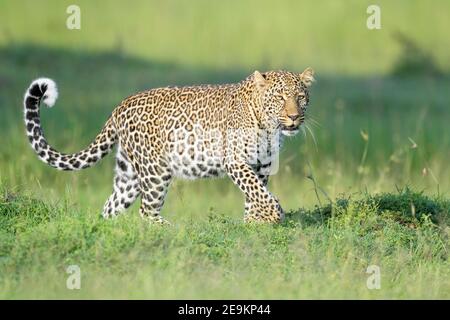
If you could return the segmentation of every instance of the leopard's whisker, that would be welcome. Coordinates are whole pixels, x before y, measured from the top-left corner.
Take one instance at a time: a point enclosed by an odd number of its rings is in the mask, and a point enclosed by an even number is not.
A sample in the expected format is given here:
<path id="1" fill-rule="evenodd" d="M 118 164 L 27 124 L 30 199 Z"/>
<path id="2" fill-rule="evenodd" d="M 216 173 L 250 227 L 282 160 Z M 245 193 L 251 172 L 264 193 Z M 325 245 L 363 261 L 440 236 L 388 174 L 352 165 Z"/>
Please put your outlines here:
<path id="1" fill-rule="evenodd" d="M 307 122 L 308 121 L 313 125 L 318 126 L 316 127 L 321 127 L 321 124 L 311 116 L 308 116 L 307 118 Z"/>
<path id="2" fill-rule="evenodd" d="M 308 130 L 311 135 L 313 141 L 317 152 L 318 149 L 317 142 L 317 141 L 313 132 L 307 123 L 305 123 L 305 126 L 307 130 Z"/>
<path id="3" fill-rule="evenodd" d="M 306 140 L 307 138 L 307 134 L 304 126 L 301 126 L 302 131 L 305 138 Z"/>

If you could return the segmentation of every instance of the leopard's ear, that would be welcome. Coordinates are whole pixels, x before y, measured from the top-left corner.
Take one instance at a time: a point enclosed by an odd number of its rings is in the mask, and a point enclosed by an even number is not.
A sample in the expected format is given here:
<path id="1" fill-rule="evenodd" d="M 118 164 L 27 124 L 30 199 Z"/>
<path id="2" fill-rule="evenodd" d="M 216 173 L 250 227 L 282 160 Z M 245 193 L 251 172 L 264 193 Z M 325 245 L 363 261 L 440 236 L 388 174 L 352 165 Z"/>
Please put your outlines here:
<path id="1" fill-rule="evenodd" d="M 255 84 L 258 89 L 262 91 L 266 86 L 267 83 L 265 78 L 259 71 L 255 71 L 253 74 L 253 79 Z"/>
<path id="2" fill-rule="evenodd" d="M 308 87 L 315 81 L 314 76 L 314 71 L 311 67 L 307 67 L 300 75 L 300 80 Z"/>

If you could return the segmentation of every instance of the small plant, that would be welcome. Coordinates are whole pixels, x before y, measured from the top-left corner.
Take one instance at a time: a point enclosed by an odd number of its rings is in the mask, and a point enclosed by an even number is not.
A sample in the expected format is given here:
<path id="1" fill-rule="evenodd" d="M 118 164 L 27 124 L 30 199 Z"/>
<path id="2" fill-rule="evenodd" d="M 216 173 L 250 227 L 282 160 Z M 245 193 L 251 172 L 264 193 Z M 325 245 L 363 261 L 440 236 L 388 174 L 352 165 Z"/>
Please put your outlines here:
<path id="1" fill-rule="evenodd" d="M 436 224 L 440 219 L 448 219 L 450 215 L 449 202 L 441 199 L 434 199 L 427 196 L 422 192 L 415 192 L 408 188 L 404 188 L 395 193 L 382 193 L 374 195 L 366 195 L 360 199 L 353 199 L 342 196 L 331 203 L 324 206 L 317 206 L 311 210 L 302 210 L 295 213 L 308 216 L 310 221 L 323 222 L 333 216 L 348 215 L 350 211 L 359 214 L 366 212 L 374 212 L 378 215 L 395 221 L 398 223 L 415 227 L 427 219 Z"/>
<path id="2" fill-rule="evenodd" d="M 377 205 L 378 211 L 381 214 L 390 214 L 400 222 L 411 223 L 416 223 L 425 217 L 429 217 L 432 222 L 436 223 L 439 215 L 444 214 L 446 210 L 444 202 L 436 199 L 432 199 L 421 192 L 415 192 L 408 188 L 404 188 L 397 193 L 399 194 L 385 193 L 367 197 L 370 201 L 374 201 Z"/>

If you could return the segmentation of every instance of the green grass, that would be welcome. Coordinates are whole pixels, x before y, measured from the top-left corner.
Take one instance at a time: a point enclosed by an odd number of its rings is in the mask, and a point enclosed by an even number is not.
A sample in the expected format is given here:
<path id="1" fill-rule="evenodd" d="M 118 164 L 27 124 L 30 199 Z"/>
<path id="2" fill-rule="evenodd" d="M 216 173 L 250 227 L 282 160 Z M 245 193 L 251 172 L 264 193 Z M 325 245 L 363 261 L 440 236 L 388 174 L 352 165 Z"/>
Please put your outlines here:
<path id="1" fill-rule="evenodd" d="M 263 298 L 449 298 L 450 282 L 442 280 L 449 277 L 448 247 L 450 203 L 441 199 L 434 199 L 406 190 L 394 195 L 381 195 L 377 198 L 340 199 L 331 207 L 290 212 L 286 222 L 281 225 L 249 225 L 213 211 L 203 221 L 184 218 L 169 227 L 151 226 L 136 216 L 123 216 L 115 220 L 106 220 L 73 207 L 68 199 L 56 204 L 51 204 L 3 189 L 0 201 L 0 238 L 1 298 Z M 381 289 L 371 291 L 365 286 L 368 276 L 365 272 L 368 265 L 378 265 L 381 269 Z M 81 268 L 81 291 L 66 289 L 67 267 L 76 264 Z M 415 215 L 411 214 L 411 204 L 416 204 Z"/>
<path id="2" fill-rule="evenodd" d="M 2 189 L 0 208 L 0 295 L 4 298 L 119 298 L 450 298 L 448 252 L 450 180 L 449 73 L 450 67 L 448 1 L 379 1 L 382 9 L 382 30 L 369 32 L 365 26 L 367 2 L 257 1 L 217 1 L 109 2 L 78 1 L 82 10 L 82 30 L 69 32 L 65 27 L 67 1 L 5 1 L 0 3 L 0 182 Z M 174 224 L 170 228 L 151 227 L 138 217 L 137 204 L 115 221 L 104 221 L 98 216 L 112 188 L 113 156 L 107 157 L 97 167 L 76 173 L 59 172 L 38 161 L 28 143 L 23 130 L 22 97 L 31 80 L 42 75 L 54 78 L 61 95 L 54 109 L 42 109 L 42 123 L 49 142 L 62 152 L 76 152 L 88 144 L 121 99 L 137 91 L 158 86 L 239 81 L 256 69 L 280 68 L 300 71 L 310 65 L 318 72 L 308 112 L 317 144 L 310 135 L 289 139 L 281 154 L 280 171 L 270 179 L 269 188 L 278 196 L 284 209 L 292 213 L 282 226 L 249 226 L 242 224 L 243 196 L 229 180 L 177 181 L 171 186 L 162 215 Z M 66 266 L 80 264 L 83 279 L 81 291 L 66 290 Z M 365 269 L 371 264 L 382 267 L 382 290 L 367 290 Z M 423 193 L 406 192 L 404 185 Z"/>

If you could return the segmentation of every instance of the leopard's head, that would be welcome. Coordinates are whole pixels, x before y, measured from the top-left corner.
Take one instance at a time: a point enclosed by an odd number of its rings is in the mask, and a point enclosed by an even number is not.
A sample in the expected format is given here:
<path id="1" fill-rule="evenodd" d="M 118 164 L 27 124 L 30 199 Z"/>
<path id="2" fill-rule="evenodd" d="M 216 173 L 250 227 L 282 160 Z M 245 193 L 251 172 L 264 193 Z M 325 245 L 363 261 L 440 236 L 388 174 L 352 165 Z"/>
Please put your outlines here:
<path id="1" fill-rule="evenodd" d="M 270 122 L 269 127 L 276 127 L 281 129 L 282 134 L 288 136 L 292 136 L 298 133 L 299 128 L 305 119 L 305 113 L 309 103 L 309 89 L 314 79 L 314 71 L 310 68 L 308 68 L 301 73 L 294 73 L 286 71 L 271 71 L 263 73 L 256 71 L 253 74 L 253 80 L 255 87 L 256 98 L 260 101 L 259 107 L 262 108 L 265 121 Z"/>

